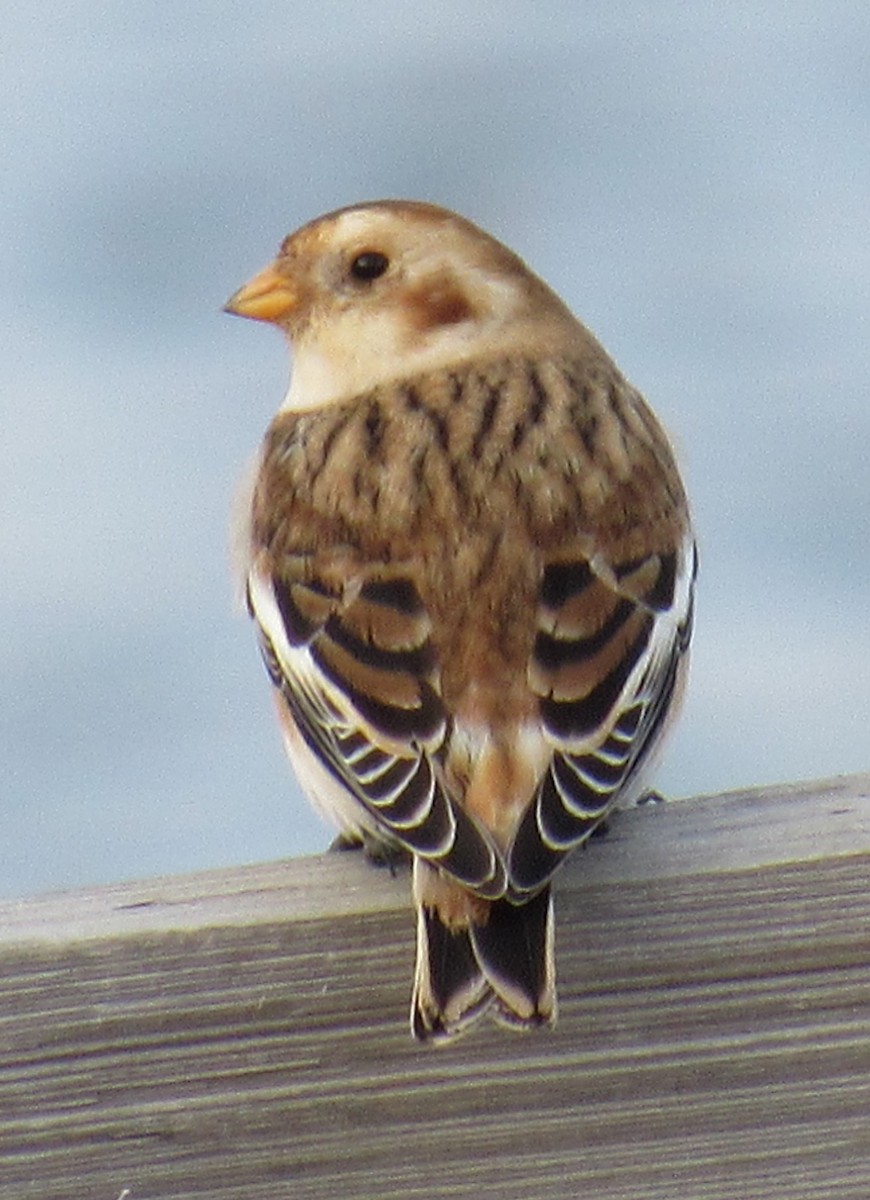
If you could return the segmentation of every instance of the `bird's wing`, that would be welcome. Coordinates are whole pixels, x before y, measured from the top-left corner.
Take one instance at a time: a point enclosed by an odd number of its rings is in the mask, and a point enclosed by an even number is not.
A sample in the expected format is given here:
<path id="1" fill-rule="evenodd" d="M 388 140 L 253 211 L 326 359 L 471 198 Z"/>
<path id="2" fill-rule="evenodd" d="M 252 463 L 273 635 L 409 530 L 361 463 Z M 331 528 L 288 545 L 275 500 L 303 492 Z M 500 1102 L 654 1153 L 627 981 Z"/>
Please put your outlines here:
<path id="1" fill-rule="evenodd" d="M 623 561 L 608 561 L 604 556 L 560 558 L 546 565 L 541 583 L 536 633 L 529 669 L 529 682 L 539 701 L 543 733 L 553 749 L 551 759 L 535 797 L 521 821 L 507 856 L 510 891 L 518 897 L 535 891 L 551 876 L 567 853 L 588 837 L 619 798 L 636 799 L 643 785 L 642 772 L 662 734 L 671 704 L 678 695 L 691 632 L 696 553 L 691 537 L 683 534 L 674 548 Z"/>
<path id="2" fill-rule="evenodd" d="M 318 572 L 310 556 L 281 560 L 280 569 L 255 559 L 248 581 L 248 606 L 257 623 L 265 664 L 307 745 L 332 776 L 358 801 L 385 838 L 440 866 L 482 896 L 502 895 L 505 882 L 503 862 L 479 824 L 449 799 L 439 781 L 435 760 L 448 734 L 449 719 L 439 695 L 437 671 L 429 616 L 409 575 L 384 564 L 355 569 L 352 582 L 336 583 L 336 572 Z"/>

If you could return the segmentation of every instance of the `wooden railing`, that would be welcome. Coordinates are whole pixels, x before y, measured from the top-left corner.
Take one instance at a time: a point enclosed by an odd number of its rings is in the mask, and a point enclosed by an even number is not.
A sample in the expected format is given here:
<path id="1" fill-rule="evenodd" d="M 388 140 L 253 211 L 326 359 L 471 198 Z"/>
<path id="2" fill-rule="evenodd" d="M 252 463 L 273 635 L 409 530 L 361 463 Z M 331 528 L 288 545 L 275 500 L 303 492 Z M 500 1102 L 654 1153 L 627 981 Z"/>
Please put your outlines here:
<path id="1" fill-rule="evenodd" d="M 0 904 L 0 1198 L 19 1200 L 277 1200 L 283 1198 L 538 1200 L 580 1197 L 596 1200 L 866 1200 L 870 1195 L 870 775 L 646 806 L 616 815 L 609 832 L 572 860 L 556 884 L 560 1022 L 554 1031 L 517 1035 L 486 1023 L 444 1049 L 418 1048 L 409 1037 L 407 1015 L 414 943 L 407 876 L 374 869 L 355 854 L 334 854 Z"/>

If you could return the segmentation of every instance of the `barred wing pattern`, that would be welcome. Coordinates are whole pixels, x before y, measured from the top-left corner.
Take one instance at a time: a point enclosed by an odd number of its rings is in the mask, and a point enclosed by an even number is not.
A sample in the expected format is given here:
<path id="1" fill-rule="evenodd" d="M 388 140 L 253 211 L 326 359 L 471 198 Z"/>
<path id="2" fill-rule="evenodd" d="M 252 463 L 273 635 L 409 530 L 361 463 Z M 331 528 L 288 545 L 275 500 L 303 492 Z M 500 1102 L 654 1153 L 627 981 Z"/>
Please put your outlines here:
<path id="1" fill-rule="evenodd" d="M 445 794 L 435 771 L 435 759 L 447 736 L 449 720 L 431 680 L 434 665 L 428 617 L 412 582 L 400 576 L 368 578 L 349 602 L 318 579 L 306 578 L 302 560 L 298 577 L 271 578 L 254 569 L 248 581 L 248 605 L 258 625 L 263 656 L 272 681 L 281 692 L 307 745 L 338 782 L 348 789 L 390 839 L 439 866 L 481 896 L 496 897 L 505 893 L 504 867 L 492 843 L 480 826 Z"/>
<path id="2" fill-rule="evenodd" d="M 482 897 L 526 900 L 546 883 L 570 851 L 587 839 L 619 797 L 637 793 L 642 783 L 641 773 L 664 729 L 691 634 L 695 550 L 689 541 L 676 552 L 651 555 L 616 567 L 580 559 L 552 563 L 544 570 L 529 682 L 539 697 L 542 735 L 552 749 L 549 765 L 503 860 L 484 829 L 443 791 L 436 765 L 448 744 L 452 725 L 439 696 L 428 615 L 413 584 L 403 575 L 371 575 L 348 602 L 318 579 L 306 578 L 303 559 L 296 577 L 275 578 L 253 570 L 249 583 L 249 605 L 258 625 L 263 656 L 272 681 L 281 692 L 308 747 L 392 840 L 443 869 Z"/>
<path id="3" fill-rule="evenodd" d="M 544 733 L 555 751 L 538 791 L 520 823 L 508 854 L 510 893 L 519 898 L 537 891 L 552 875 L 568 852 L 587 839 L 619 797 L 638 795 L 655 746 L 664 731 L 668 712 L 674 700 L 691 635 L 696 550 L 689 538 L 677 551 L 656 553 L 612 567 L 599 559 L 558 561 L 544 570 L 536 638 L 530 668 L 530 684 L 539 696 Z"/>

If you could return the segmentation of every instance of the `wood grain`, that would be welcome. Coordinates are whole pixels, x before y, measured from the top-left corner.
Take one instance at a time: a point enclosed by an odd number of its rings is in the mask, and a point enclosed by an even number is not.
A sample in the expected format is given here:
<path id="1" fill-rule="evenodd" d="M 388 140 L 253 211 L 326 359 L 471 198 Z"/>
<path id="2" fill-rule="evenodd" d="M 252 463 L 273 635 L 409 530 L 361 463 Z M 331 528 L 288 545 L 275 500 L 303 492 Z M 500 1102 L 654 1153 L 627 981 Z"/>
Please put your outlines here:
<path id="1" fill-rule="evenodd" d="M 129 1188 L 129 1200 L 450 1197 L 634 1200 L 732 1200 L 736 1197 L 867 1200 L 870 1178 L 870 775 L 640 808 L 617 815 L 609 834 L 574 859 L 557 883 L 557 941 L 561 1011 L 556 1031 L 520 1036 L 486 1025 L 448 1048 L 420 1049 L 406 1030 L 413 936 L 407 877 L 373 869 L 350 853 L 0 903 L 0 1196 L 24 1200 L 116 1199 Z"/>

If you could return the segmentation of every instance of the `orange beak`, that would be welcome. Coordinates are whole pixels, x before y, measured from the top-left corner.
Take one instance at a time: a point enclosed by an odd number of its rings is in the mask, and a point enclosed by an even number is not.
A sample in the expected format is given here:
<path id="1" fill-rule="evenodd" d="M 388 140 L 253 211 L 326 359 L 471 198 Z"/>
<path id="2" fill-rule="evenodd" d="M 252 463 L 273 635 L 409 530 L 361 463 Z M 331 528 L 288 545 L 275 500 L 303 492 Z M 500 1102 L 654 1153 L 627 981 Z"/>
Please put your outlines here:
<path id="1" fill-rule="evenodd" d="M 276 323 L 280 323 L 295 311 L 299 304 L 300 297 L 291 280 L 277 271 L 271 264 L 261 271 L 235 293 L 223 307 L 226 312 L 252 319 Z"/>

